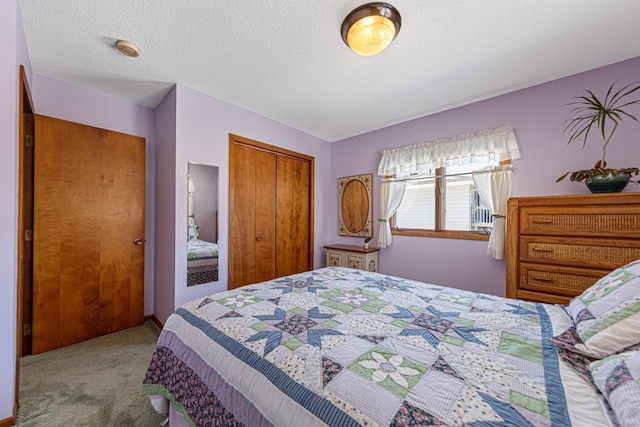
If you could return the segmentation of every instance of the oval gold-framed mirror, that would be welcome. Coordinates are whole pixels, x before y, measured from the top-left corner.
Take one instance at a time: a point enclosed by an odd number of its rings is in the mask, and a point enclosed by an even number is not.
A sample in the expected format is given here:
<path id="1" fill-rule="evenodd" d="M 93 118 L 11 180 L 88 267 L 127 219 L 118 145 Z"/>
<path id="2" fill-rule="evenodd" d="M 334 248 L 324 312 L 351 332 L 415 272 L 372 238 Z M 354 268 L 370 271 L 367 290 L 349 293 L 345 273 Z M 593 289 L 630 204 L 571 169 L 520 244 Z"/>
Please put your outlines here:
<path id="1" fill-rule="evenodd" d="M 339 190 L 339 235 L 349 236 L 372 237 L 372 174 L 364 174 L 339 178 L 338 182 Z"/>

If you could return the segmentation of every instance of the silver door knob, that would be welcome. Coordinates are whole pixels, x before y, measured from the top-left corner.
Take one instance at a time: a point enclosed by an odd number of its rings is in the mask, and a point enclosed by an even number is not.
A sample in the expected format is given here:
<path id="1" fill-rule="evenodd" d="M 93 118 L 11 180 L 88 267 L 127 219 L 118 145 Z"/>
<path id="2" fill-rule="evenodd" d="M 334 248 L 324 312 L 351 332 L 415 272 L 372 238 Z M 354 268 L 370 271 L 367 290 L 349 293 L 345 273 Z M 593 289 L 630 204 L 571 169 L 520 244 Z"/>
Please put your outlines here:
<path id="1" fill-rule="evenodd" d="M 141 245 L 143 244 L 143 240 L 139 238 L 138 238 L 134 240 L 134 244 L 137 245 Z"/>

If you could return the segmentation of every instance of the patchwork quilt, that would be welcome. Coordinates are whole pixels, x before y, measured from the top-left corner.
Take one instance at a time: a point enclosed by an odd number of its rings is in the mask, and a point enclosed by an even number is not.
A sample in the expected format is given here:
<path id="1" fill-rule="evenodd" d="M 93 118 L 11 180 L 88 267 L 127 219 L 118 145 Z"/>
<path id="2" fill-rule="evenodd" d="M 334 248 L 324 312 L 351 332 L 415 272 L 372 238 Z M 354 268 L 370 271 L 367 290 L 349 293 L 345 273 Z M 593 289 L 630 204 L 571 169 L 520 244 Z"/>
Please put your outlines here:
<path id="1" fill-rule="evenodd" d="M 193 267 L 192 266 L 217 264 L 218 254 L 218 244 L 198 239 L 192 239 L 187 242 L 187 254 L 188 266 Z"/>
<path id="2" fill-rule="evenodd" d="M 547 339 L 553 336 L 547 306 L 449 288 L 364 271 L 333 267 L 307 272 L 211 295 L 185 304 L 169 318 L 161 334 L 144 381 L 143 394 L 165 396 L 191 425 L 366 426 L 446 425 L 487 426 L 571 426 L 571 421 L 555 351 Z"/>

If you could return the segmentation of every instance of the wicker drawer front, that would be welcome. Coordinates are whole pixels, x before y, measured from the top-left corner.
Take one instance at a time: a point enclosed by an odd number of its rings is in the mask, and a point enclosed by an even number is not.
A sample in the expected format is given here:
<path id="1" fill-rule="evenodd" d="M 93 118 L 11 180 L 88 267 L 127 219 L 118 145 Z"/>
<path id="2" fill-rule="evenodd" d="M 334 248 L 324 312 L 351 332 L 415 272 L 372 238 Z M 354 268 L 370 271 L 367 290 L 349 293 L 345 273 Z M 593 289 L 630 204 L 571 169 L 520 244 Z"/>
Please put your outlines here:
<path id="1" fill-rule="evenodd" d="M 521 273 L 520 288 L 521 289 L 571 297 L 579 295 L 586 289 L 592 285 L 600 278 L 609 273 L 609 270 L 602 270 L 580 269 L 567 267 L 538 265 L 522 263 L 520 273 Z"/>
<path id="2" fill-rule="evenodd" d="M 612 270 L 640 258 L 640 241 L 607 239 L 580 239 L 522 236 L 520 243 L 520 259 L 524 261 L 559 264 L 570 266 L 587 267 Z"/>
<path id="3" fill-rule="evenodd" d="M 522 208 L 520 212 L 520 233 L 525 234 L 548 235 L 618 237 L 626 238 L 633 237 L 640 237 L 640 208 L 633 206 L 583 206 L 579 210 L 560 207 L 540 207 Z"/>

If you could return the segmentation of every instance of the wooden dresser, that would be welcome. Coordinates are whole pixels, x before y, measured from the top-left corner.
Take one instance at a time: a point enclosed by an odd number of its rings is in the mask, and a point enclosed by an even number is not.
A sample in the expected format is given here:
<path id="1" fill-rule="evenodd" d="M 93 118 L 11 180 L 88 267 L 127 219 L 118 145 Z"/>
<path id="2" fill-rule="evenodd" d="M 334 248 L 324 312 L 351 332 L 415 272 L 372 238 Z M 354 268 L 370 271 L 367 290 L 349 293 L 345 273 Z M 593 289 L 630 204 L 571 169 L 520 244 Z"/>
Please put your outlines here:
<path id="1" fill-rule="evenodd" d="M 376 272 L 378 271 L 378 254 L 379 248 L 371 248 L 364 249 L 363 247 L 338 244 L 324 246 L 326 253 L 327 266 L 338 266 L 358 269 Z"/>
<path id="2" fill-rule="evenodd" d="M 640 192 L 628 193 L 619 193 L 511 198 L 508 202 L 507 227 L 507 297 L 552 303 L 567 304 L 571 298 L 579 294 L 609 272 L 629 262 L 640 258 Z"/>

